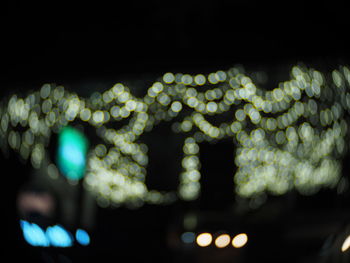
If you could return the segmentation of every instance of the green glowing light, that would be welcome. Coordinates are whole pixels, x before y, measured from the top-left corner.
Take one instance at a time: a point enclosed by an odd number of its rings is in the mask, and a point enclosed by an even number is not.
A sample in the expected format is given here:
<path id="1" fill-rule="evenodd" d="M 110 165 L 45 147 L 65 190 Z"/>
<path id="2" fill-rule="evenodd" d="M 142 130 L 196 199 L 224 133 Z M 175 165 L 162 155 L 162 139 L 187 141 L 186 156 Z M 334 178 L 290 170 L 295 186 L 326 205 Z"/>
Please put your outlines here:
<path id="1" fill-rule="evenodd" d="M 75 129 L 71 127 L 65 127 L 61 129 L 59 135 L 58 144 L 57 163 L 61 173 L 69 179 L 74 180 L 79 180 L 84 176 L 86 164 L 86 156 L 88 147 L 88 143 L 86 137 L 82 133 Z"/>

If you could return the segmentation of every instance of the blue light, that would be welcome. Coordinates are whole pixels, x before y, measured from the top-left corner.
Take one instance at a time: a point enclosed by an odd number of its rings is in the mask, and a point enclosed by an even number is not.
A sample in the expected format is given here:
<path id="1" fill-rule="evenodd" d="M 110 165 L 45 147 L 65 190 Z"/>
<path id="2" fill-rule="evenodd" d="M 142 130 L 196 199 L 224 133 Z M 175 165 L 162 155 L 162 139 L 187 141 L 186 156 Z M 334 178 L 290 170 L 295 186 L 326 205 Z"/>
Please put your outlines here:
<path id="1" fill-rule="evenodd" d="M 20 225 L 23 232 L 24 239 L 26 240 L 29 245 L 36 246 L 47 247 L 51 245 L 55 247 L 72 247 L 74 239 L 70 232 L 61 226 L 57 225 L 51 226 L 46 229 L 46 233 L 41 227 L 34 223 L 30 223 L 24 220 L 20 220 Z M 85 230 L 81 229 L 77 229 L 75 236 L 78 243 L 84 246 L 90 245 L 90 236 Z"/>
<path id="2" fill-rule="evenodd" d="M 192 232 L 186 232 L 181 235 L 181 239 L 184 243 L 189 244 L 194 242 L 195 238 L 195 234 Z"/>
<path id="3" fill-rule="evenodd" d="M 28 243 L 33 246 L 38 246 L 47 247 L 49 246 L 49 242 L 45 233 L 37 224 L 28 222 L 23 220 L 20 220 L 20 224 L 22 229 L 24 238 L 27 242 Z"/>
<path id="4" fill-rule="evenodd" d="M 88 234 L 85 230 L 81 229 L 77 229 L 76 234 L 76 239 L 78 243 L 84 246 L 85 246 L 89 245 L 90 241 L 90 238 Z"/>
<path id="5" fill-rule="evenodd" d="M 58 247 L 68 247 L 72 246 L 73 241 L 71 236 L 69 232 L 62 227 L 58 225 L 54 225 L 56 226 L 49 227 L 47 228 L 46 233 L 47 238 L 50 240 L 51 245 Z"/>

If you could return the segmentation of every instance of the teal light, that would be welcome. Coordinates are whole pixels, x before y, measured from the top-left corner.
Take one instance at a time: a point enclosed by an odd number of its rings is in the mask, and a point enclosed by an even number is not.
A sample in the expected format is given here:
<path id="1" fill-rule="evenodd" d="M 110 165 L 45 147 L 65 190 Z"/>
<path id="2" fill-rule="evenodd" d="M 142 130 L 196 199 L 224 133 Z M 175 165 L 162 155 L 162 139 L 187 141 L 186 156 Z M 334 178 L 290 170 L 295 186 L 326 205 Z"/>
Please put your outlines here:
<path id="1" fill-rule="evenodd" d="M 85 136 L 79 131 L 71 127 L 66 127 L 62 128 L 59 134 L 58 143 L 57 164 L 62 174 L 69 179 L 74 180 L 79 180 L 84 176 L 86 163 L 86 156 L 88 148 L 88 142 Z"/>

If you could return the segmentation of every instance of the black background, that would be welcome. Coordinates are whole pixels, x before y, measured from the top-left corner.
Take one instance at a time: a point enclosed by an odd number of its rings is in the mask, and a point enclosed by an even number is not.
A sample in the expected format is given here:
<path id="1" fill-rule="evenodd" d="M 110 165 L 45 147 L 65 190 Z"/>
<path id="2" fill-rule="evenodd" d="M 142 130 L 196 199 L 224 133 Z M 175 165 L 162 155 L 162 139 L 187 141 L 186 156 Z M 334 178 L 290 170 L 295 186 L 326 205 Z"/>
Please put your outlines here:
<path id="1" fill-rule="evenodd" d="M 25 85 L 29 81 L 56 81 L 60 83 L 83 79 L 87 77 L 107 77 L 117 79 L 121 74 L 162 73 L 171 70 L 186 71 L 218 69 L 226 69 L 236 63 L 240 63 L 247 67 L 254 65 L 262 66 L 287 64 L 293 64 L 299 61 L 310 63 L 343 63 L 349 58 L 347 34 L 349 23 L 346 12 L 345 1 L 281 1 L 277 2 L 265 1 L 183 1 L 117 1 L 113 4 L 102 1 L 87 3 L 74 3 L 58 1 L 29 2 L 25 1 L 8 1 L 1 13 L 1 38 L 2 50 L 1 63 L 4 67 L 1 76 L 2 83 L 9 85 L 18 82 Z"/>
<path id="2" fill-rule="evenodd" d="M 309 66 L 330 71 L 340 64 L 349 64 L 349 23 L 345 1 L 281 1 L 277 2 L 263 1 L 181 1 L 117 1 L 113 3 L 98 1 L 87 3 L 52 1 L 35 2 L 31 1 L 8 1 L 1 7 L 0 34 L 1 49 L 0 94 L 5 96 L 15 91 L 24 92 L 39 88 L 43 83 L 52 82 L 65 85 L 81 94 L 87 95 L 96 88 L 92 85 L 87 92 L 82 83 L 97 83 L 97 89 L 108 88 L 113 83 L 126 79 L 142 79 L 146 76 L 160 76 L 168 71 L 195 73 L 228 68 L 239 63 L 250 69 L 265 69 L 269 72 L 282 71 L 287 75 L 291 65 L 303 61 Z M 165 242 L 169 225 L 177 223 L 176 218 L 191 208 L 191 204 L 179 204 L 169 207 L 159 207 L 147 206 L 135 211 L 122 208 L 116 210 L 102 209 L 98 211 L 94 243 L 89 250 L 67 250 L 62 254 L 76 262 L 79 258 L 105 261 L 109 258 L 119 259 L 128 255 L 130 262 L 144 262 L 149 260 L 171 262 L 177 253 L 168 249 Z M 278 204 L 269 206 L 259 214 L 238 219 L 252 225 L 248 230 L 263 233 L 255 239 L 265 246 L 251 248 L 254 253 L 249 255 L 250 262 L 269 260 L 273 262 L 297 262 L 308 253 L 304 250 L 318 249 L 324 240 L 320 238 L 306 245 L 308 240 L 289 248 L 282 243 L 286 240 L 284 233 L 315 224 L 317 229 L 336 221 L 342 222 L 349 197 L 339 197 L 332 191 L 324 191 L 314 197 L 302 197 L 298 195 L 281 197 Z M 9 160 L 1 156 L 3 193 L 3 214 L 6 218 L 5 231 L 9 247 L 15 250 L 9 254 L 15 259 L 24 255 L 28 260 L 39 262 L 43 257 L 40 251 L 27 246 L 21 238 L 15 206 L 15 200 L 18 189 L 26 179 L 29 165 L 19 165 L 15 154 L 11 154 Z M 226 145 L 203 147 L 209 159 L 213 149 L 222 153 L 213 163 L 222 162 L 222 167 L 230 167 L 228 154 L 232 149 Z M 215 182 L 216 167 L 207 165 L 206 170 L 209 185 Z M 215 206 L 211 198 L 204 199 L 200 205 L 192 204 L 194 208 L 211 209 Z M 274 232 L 276 236 L 267 238 L 271 245 L 267 245 L 264 238 Z M 280 76 L 269 75 L 276 85 Z M 228 168 L 221 168 L 221 172 L 230 172 Z M 286 210 L 291 201 L 293 209 Z M 346 164 L 343 173 L 349 173 Z M 217 211 L 223 211 L 225 207 L 218 207 Z M 260 219 L 267 224 L 258 225 Z M 215 198 L 226 198 L 216 194 Z M 144 81 L 145 90 L 148 82 Z M 228 185 L 223 181 L 222 186 Z"/>

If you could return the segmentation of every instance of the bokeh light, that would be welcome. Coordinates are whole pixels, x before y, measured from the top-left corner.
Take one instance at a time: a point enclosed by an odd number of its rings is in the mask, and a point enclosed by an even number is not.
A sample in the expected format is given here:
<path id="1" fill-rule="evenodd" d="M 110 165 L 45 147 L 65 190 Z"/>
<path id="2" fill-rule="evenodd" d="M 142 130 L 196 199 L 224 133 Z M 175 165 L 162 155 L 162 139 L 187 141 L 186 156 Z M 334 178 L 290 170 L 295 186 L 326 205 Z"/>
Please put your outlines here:
<path id="1" fill-rule="evenodd" d="M 19 193 L 17 200 L 17 204 L 18 208 L 19 211 L 22 216 L 28 215 L 29 213 L 36 212 L 48 217 L 52 215 L 54 213 L 55 205 L 55 201 L 53 197 L 48 193 L 46 192 L 24 191 Z"/>
<path id="2" fill-rule="evenodd" d="M 68 178 L 72 180 L 78 180 L 83 177 L 85 172 L 86 160 L 87 146 L 88 144 L 86 139 L 82 133 L 75 129 L 69 126 L 62 128 L 59 134 L 58 145 L 57 160 L 58 166 L 61 172 Z"/>
<path id="3" fill-rule="evenodd" d="M 20 225 L 23 232 L 23 236 L 27 243 L 33 246 L 35 246 L 48 247 L 50 244 L 49 240 L 46 235 L 43 229 L 36 224 L 34 223 L 30 223 L 24 220 L 20 220 Z"/>
<path id="4" fill-rule="evenodd" d="M 212 235 L 209 233 L 202 233 L 198 235 L 196 239 L 196 244 L 197 242 L 198 246 L 202 247 L 206 247 L 210 245 L 212 241 Z"/>
<path id="5" fill-rule="evenodd" d="M 248 241 L 248 237 L 247 234 L 243 233 L 236 235 L 232 240 L 232 246 L 236 248 L 240 248 L 244 246 L 245 246 Z"/>
<path id="6" fill-rule="evenodd" d="M 42 227 L 34 223 L 31 223 L 25 220 L 20 220 L 20 224 L 23 234 L 25 241 L 32 246 L 49 247 L 48 246 L 65 248 L 73 246 L 74 238 L 71 233 L 62 226 L 58 225 L 48 226 L 45 231 Z M 78 244 L 83 245 L 81 246 L 86 246 L 90 244 L 90 237 L 86 230 L 81 229 L 77 229 L 75 233 L 75 238 Z"/>
<path id="7" fill-rule="evenodd" d="M 84 246 L 86 246 L 90 244 L 90 237 L 89 235 L 85 230 L 81 229 L 77 229 L 76 234 L 76 239 L 78 243 Z"/>
<path id="8" fill-rule="evenodd" d="M 89 191 L 93 192 L 101 206 L 128 204 L 137 207 L 144 203 L 157 204 L 170 204 L 178 198 L 188 201 L 196 200 L 201 194 L 200 151 L 202 141 L 213 143 L 229 138 L 235 146 L 234 162 L 238 169 L 234 173 L 235 193 L 241 197 L 248 198 L 267 193 L 280 196 L 294 189 L 305 195 L 311 195 L 323 188 L 334 188 L 341 178 L 341 161 L 347 151 L 348 121 L 344 115 L 350 110 L 350 69 L 343 65 L 328 74 L 303 66 L 293 66 L 290 71 L 290 79 L 279 83 L 277 87 L 267 90 L 255 83 L 242 67 L 235 67 L 228 70 L 212 72 L 206 75 L 199 74 L 167 73 L 149 87 L 144 97 L 140 98 L 134 96 L 128 87 L 120 83 L 101 93 L 96 91 L 88 98 L 82 98 L 60 86 L 45 83 L 41 89 L 22 98 L 15 94 L 1 104 L 0 115 L 0 137 L 6 146 L 18 152 L 23 160 L 29 160 L 34 168 L 40 168 L 48 157 L 46 148 L 52 132 L 59 132 L 58 169 L 71 180 L 78 180 L 84 176 L 84 187 Z M 147 146 L 142 141 L 142 135 L 164 121 L 171 121 L 173 132 L 184 134 L 182 169 L 179 175 L 179 185 L 176 190 L 167 192 L 149 188 L 146 184 L 147 168 L 149 159 Z M 68 125 L 76 121 L 82 122 L 83 126 L 93 126 L 100 141 L 87 155 L 87 147 L 82 134 Z M 51 178 L 57 175 L 55 167 L 48 163 Z M 123 120 L 126 124 L 119 128 L 109 124 Z M 219 121 L 227 112 L 231 119 Z"/>
<path id="9" fill-rule="evenodd" d="M 52 246 L 61 247 L 68 247 L 72 246 L 73 242 L 73 240 L 70 233 L 65 229 L 61 226 L 57 225 L 53 225 L 55 226 L 48 227 L 46 231 L 46 234 Z"/>
<path id="10" fill-rule="evenodd" d="M 341 250 L 342 252 L 346 252 L 350 247 L 350 234 L 344 241 L 342 245 Z"/>
<path id="11" fill-rule="evenodd" d="M 215 240 L 215 243 L 216 247 L 221 248 L 227 247 L 230 243 L 231 239 L 229 235 L 227 234 L 221 234 L 223 235 L 219 235 Z"/>

